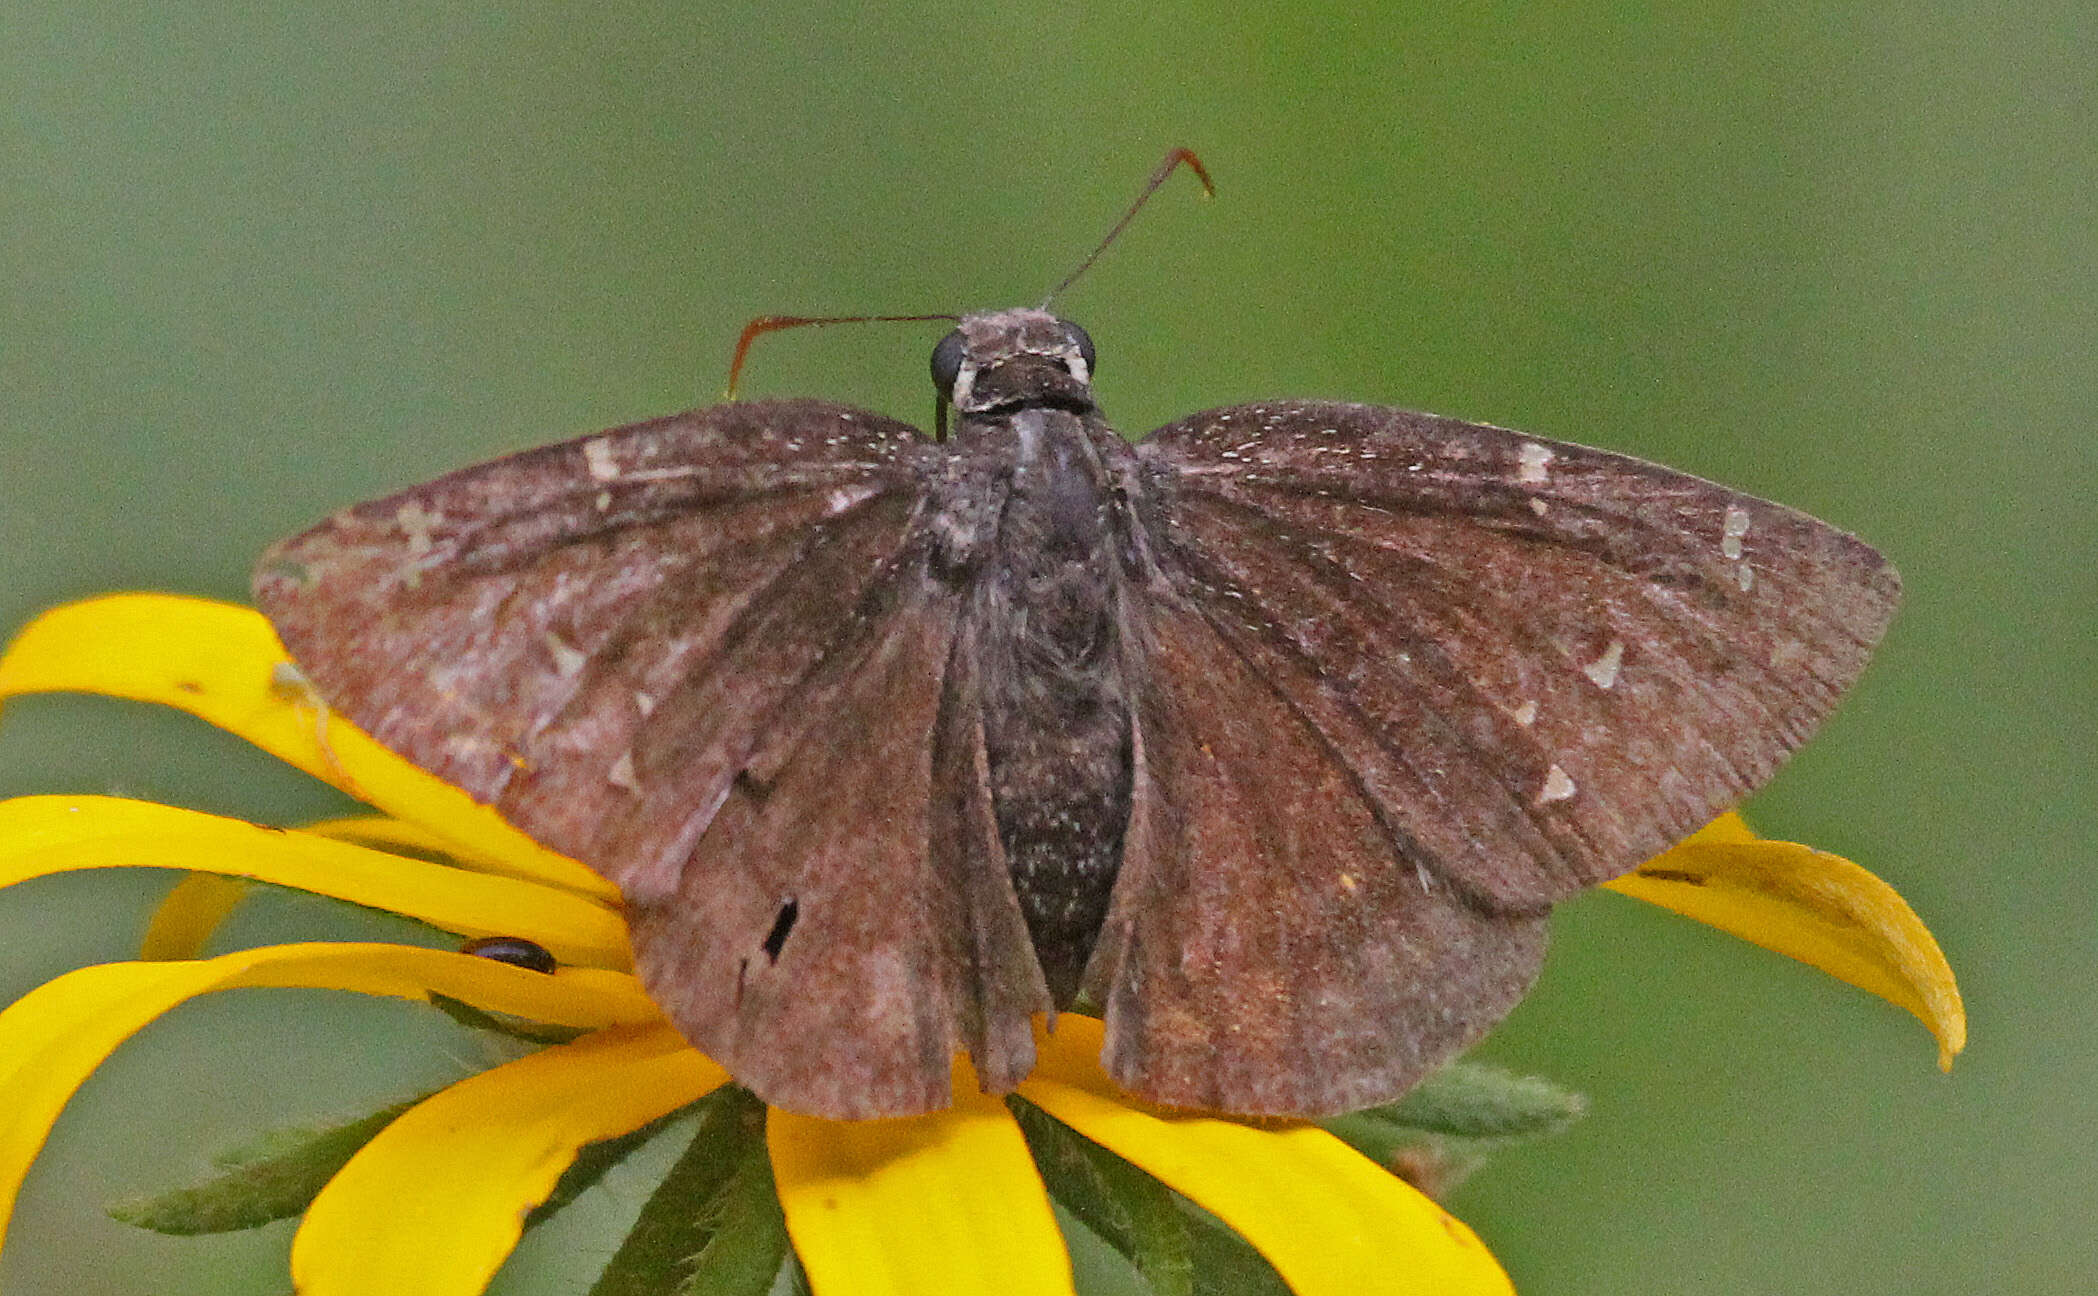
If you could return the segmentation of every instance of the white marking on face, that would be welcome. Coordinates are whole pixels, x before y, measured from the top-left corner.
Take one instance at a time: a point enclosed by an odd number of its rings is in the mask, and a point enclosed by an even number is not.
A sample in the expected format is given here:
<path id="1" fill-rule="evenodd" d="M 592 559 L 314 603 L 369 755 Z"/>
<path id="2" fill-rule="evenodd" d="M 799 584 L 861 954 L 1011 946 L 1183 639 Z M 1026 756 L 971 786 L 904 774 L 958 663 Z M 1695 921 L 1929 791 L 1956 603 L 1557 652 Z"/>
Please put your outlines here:
<path id="1" fill-rule="evenodd" d="M 1013 419 L 1013 427 L 1018 436 L 1018 458 L 1023 467 L 1034 462 L 1038 458 L 1043 437 L 1046 430 L 1046 417 L 1040 409 L 1022 409 Z"/>
<path id="2" fill-rule="evenodd" d="M 1730 506 L 1724 514 L 1721 547 L 1724 557 L 1730 560 L 1739 560 L 1743 554 L 1743 538 L 1749 531 L 1751 524 L 1751 516 L 1745 509 Z"/>
<path id="3" fill-rule="evenodd" d="M 625 752 L 620 755 L 607 772 L 607 781 L 612 785 L 637 794 L 642 791 L 631 752 Z"/>
<path id="4" fill-rule="evenodd" d="M 564 677 L 570 677 L 579 673 L 588 660 L 587 654 L 562 640 L 550 631 L 543 635 L 543 641 L 553 658 L 557 672 Z"/>
<path id="5" fill-rule="evenodd" d="M 1537 803 L 1541 805 L 1569 799 L 1575 795 L 1577 788 L 1572 778 L 1556 763 L 1549 767 L 1545 781 L 1536 799 Z"/>
<path id="6" fill-rule="evenodd" d="M 964 362 L 959 368 L 950 395 L 950 403 L 958 409 L 966 409 L 973 392 L 973 385 L 977 375 L 977 366 L 971 362 Z"/>
<path id="7" fill-rule="evenodd" d="M 423 508 L 419 501 L 410 501 L 396 509 L 395 519 L 407 542 L 410 556 L 416 558 L 426 556 L 433 548 L 431 531 L 445 521 L 441 513 Z"/>
<path id="8" fill-rule="evenodd" d="M 620 468 L 605 438 L 594 438 L 583 443 L 582 450 L 590 476 L 597 481 L 610 481 L 620 476 Z"/>
<path id="9" fill-rule="evenodd" d="M 1548 479 L 1548 466 L 1554 457 L 1554 453 L 1550 448 L 1534 442 L 1525 442 L 1520 452 L 1518 480 L 1525 484 L 1544 484 Z"/>
<path id="10" fill-rule="evenodd" d="M 1624 653 L 1623 641 L 1612 639 L 1599 659 L 1582 667 L 1583 672 L 1597 687 L 1607 690 L 1612 688 L 1617 680 Z"/>
<path id="11" fill-rule="evenodd" d="M 645 718 L 650 715 L 657 705 L 657 699 L 649 693 L 641 691 L 636 691 L 633 696 L 639 714 Z"/>
<path id="12" fill-rule="evenodd" d="M 1518 725 L 1528 727 L 1534 723 L 1538 713 L 1538 705 L 1534 699 L 1526 699 L 1510 713 Z"/>

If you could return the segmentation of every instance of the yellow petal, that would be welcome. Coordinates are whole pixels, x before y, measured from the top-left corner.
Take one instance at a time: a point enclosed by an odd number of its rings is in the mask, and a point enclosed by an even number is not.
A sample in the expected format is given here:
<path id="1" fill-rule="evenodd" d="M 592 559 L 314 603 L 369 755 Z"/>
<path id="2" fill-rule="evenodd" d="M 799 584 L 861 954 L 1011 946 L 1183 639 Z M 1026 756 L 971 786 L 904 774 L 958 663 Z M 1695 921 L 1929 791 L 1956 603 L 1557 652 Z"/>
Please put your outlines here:
<path id="1" fill-rule="evenodd" d="M 1256 1124 L 1144 1107 L 1118 1092 L 1099 1064 L 1102 1026 L 1092 1019 L 1063 1013 L 1053 1036 L 1042 1037 L 1040 1063 L 1018 1092 L 1071 1128 L 1148 1172 L 1219 1217 L 1268 1259 L 1297 1296 L 1512 1296 L 1512 1287 L 1500 1266 L 1470 1229 L 1410 1186 L 1317 1127 L 1295 1122 Z"/>
<path id="2" fill-rule="evenodd" d="M 315 1198 L 293 1242 L 290 1270 L 300 1296 L 387 1294 L 391 1296 L 469 1296 L 481 1292 L 518 1242 L 525 1214 L 545 1199 L 584 1144 L 626 1134 L 705 1095 L 728 1080 L 728 1074 L 665 1026 L 603 1032 L 539 1052 L 463 1080 L 410 1109 L 359 1151 Z"/>
<path id="3" fill-rule="evenodd" d="M 356 815 L 311 822 L 299 826 L 303 832 L 420 858 L 434 858 L 468 867 L 477 867 L 480 861 L 459 854 L 456 845 L 439 835 L 412 823 L 383 815 Z"/>
<path id="4" fill-rule="evenodd" d="M 1070 1265 L 1047 1196 L 1016 1122 L 1000 1100 L 984 1096 L 966 1062 L 957 1062 L 954 1079 L 955 1104 L 947 1111 L 919 1117 L 839 1123 L 773 1110 L 767 1116 L 767 1138 L 790 1238 L 818 1296 L 1072 1296 Z"/>
<path id="5" fill-rule="evenodd" d="M 0 1089 L 10 1100 L 0 1111 L 0 1240 L 21 1181 L 65 1103 L 105 1057 L 138 1029 L 188 999 L 218 990 L 259 986 L 328 988 L 420 1000 L 434 991 L 490 1011 L 583 1028 L 657 1022 L 661 1016 L 630 975 L 585 968 L 565 969 L 548 976 L 469 955 L 388 944 L 303 944 L 248 950 L 197 962 L 117 963 L 84 968 L 46 983 L 0 1012 Z"/>
<path id="6" fill-rule="evenodd" d="M 561 962 L 622 968 L 631 964 L 624 923 L 616 912 L 579 894 L 509 877 L 454 868 L 293 831 L 264 828 L 238 820 L 145 802 L 105 797 L 33 796 L 0 802 L 0 886 L 61 871 L 110 867 L 163 867 L 237 876 L 301 889 L 403 914 L 466 936 L 514 935 L 545 945 Z"/>
<path id="7" fill-rule="evenodd" d="M 343 717 L 326 709 L 289 668 L 289 657 L 266 620 L 252 609 L 205 600 L 153 594 L 109 595 L 52 609 L 31 622 L 0 657 L 0 700 L 37 692 L 85 692 L 157 703 L 189 711 L 370 805 L 436 832 L 491 869 L 613 899 L 617 889 L 574 861 L 544 849 L 459 790 L 417 769 L 382 747 Z"/>
<path id="8" fill-rule="evenodd" d="M 242 881 L 212 873 L 193 871 L 177 882 L 153 913 L 141 942 L 139 957 L 147 962 L 196 958 L 250 888 Z M 0 815 L 5 815 L 4 803 L 0 803 Z"/>
<path id="9" fill-rule="evenodd" d="M 1948 1069 L 1967 1039 L 1964 1009 L 1954 976 L 1934 938 L 1907 903 L 1887 884 L 1849 860 L 1796 843 L 1757 840 L 1752 837 L 1716 842 L 1694 838 L 1653 859 L 1633 873 L 1604 884 L 1610 889 L 1664 907 L 1813 966 L 1903 1007 L 1922 1020 L 1938 1040 L 1940 1066 Z"/>

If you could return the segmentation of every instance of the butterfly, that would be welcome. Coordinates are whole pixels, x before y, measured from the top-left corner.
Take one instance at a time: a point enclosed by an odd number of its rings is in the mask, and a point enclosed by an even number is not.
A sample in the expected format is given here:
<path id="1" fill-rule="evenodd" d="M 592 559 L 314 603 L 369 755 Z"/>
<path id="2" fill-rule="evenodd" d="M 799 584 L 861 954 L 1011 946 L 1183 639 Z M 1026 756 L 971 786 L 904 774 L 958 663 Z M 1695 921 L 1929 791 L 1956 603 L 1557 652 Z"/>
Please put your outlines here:
<path id="1" fill-rule="evenodd" d="M 832 1118 L 894 1117 L 946 1107 L 957 1050 L 989 1093 L 1010 1091 L 1034 1065 L 1033 1018 L 1076 1005 L 1105 1017 L 1104 1067 L 1131 1093 L 1167 1106 L 1275 1116 L 1329 1115 L 1391 1100 L 1506 1015 L 1537 974 L 1552 904 L 1639 865 L 1766 781 L 1860 675 L 1900 596 L 1896 572 L 1869 546 L 1799 512 L 1639 460 L 1495 427 L 1370 405 L 1287 399 L 1211 410 L 1126 442 L 1095 403 L 1093 341 L 1070 320 L 1028 307 L 964 316 L 931 354 L 943 435 L 818 399 L 730 402 L 505 457 L 345 511 L 268 551 L 254 595 L 320 696 L 382 743 L 620 887 L 643 984 L 681 1032 L 771 1105 Z"/>

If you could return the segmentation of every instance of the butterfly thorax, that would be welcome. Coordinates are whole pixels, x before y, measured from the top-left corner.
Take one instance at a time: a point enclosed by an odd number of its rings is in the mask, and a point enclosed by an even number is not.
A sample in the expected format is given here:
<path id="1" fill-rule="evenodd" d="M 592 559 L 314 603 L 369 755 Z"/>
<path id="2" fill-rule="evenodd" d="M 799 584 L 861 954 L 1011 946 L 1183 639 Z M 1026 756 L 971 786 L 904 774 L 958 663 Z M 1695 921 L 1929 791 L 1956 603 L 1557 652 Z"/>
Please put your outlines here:
<path id="1" fill-rule="evenodd" d="M 978 654 L 989 782 L 1001 845 L 1051 995 L 1060 1006 L 1072 1001 L 1105 917 L 1129 817 L 1132 752 L 1123 647 L 1118 640 L 1119 566 L 1110 476 L 1102 453 L 1122 444 L 1093 407 L 1083 365 L 1075 357 L 1029 351 L 982 365 L 958 397 L 1009 395 L 989 408 L 962 411 L 956 441 L 1002 440 L 1011 467 L 999 516 L 971 576 L 967 633 Z"/>

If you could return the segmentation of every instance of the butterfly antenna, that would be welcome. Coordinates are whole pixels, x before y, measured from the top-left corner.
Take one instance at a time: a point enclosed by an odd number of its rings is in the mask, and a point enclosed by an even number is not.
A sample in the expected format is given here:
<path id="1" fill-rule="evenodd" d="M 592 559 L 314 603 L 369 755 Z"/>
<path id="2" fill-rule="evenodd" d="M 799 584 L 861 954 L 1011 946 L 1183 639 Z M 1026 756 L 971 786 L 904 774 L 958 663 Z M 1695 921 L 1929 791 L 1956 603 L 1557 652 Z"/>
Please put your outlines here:
<path id="1" fill-rule="evenodd" d="M 1051 302 L 1088 270 L 1105 250 L 1112 244 L 1177 167 L 1184 164 L 1195 173 L 1203 186 L 1205 197 L 1215 197 L 1215 187 L 1206 169 L 1195 153 L 1185 148 L 1175 148 L 1169 152 L 1153 172 L 1135 201 L 1089 255 L 1044 298 L 1041 309 L 1046 310 Z"/>
<path id="2" fill-rule="evenodd" d="M 836 317 L 762 316 L 753 319 L 743 328 L 733 353 L 724 399 L 734 401 L 740 379 L 740 375 L 754 341 L 762 335 L 796 327 L 875 322 L 894 322 L 959 321 L 959 316 L 952 314 L 913 314 Z"/>

